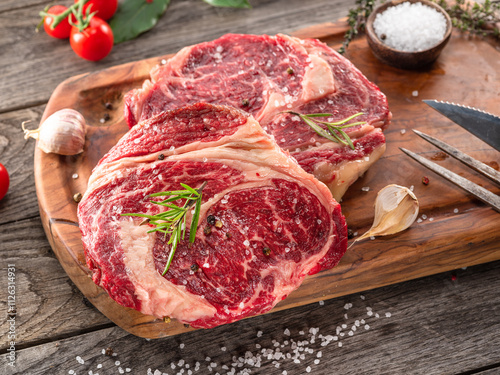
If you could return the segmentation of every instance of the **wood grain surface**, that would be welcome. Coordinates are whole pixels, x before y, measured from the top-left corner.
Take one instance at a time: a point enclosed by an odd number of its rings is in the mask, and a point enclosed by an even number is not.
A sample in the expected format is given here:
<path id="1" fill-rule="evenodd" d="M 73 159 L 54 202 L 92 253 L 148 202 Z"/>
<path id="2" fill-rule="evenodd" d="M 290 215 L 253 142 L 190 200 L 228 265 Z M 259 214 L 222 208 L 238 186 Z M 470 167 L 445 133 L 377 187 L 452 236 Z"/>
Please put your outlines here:
<path id="1" fill-rule="evenodd" d="M 495 85 L 500 71 L 500 55 L 490 43 L 455 36 L 432 69 L 424 72 L 404 71 L 388 67 L 375 60 L 364 39 L 352 43 L 347 57 L 388 96 L 393 122 L 386 133 L 388 148 L 383 158 L 352 186 L 342 201 L 343 211 L 352 230 L 359 233 L 367 229 L 373 219 L 373 202 L 378 190 L 391 182 L 413 188 L 421 204 L 421 218 L 411 229 L 396 236 L 360 243 L 350 249 L 336 268 L 307 278 L 301 287 L 272 311 L 277 311 L 458 268 L 500 259 L 499 240 L 500 216 L 459 189 L 420 167 L 400 152 L 399 147 L 409 148 L 435 159 L 442 159 L 441 154 L 415 136 L 410 129 L 416 128 L 451 143 L 476 158 L 497 167 L 500 160 L 498 153 L 425 106 L 420 100 L 429 98 L 459 102 L 493 112 L 497 109 L 499 85 Z M 76 204 L 72 198 L 75 193 L 83 193 L 93 167 L 127 130 L 122 114 L 122 96 L 131 88 L 140 86 L 151 68 L 167 55 L 109 68 L 105 70 L 70 78 L 58 86 L 48 103 L 42 119 L 61 108 L 69 107 L 79 110 L 86 118 L 89 124 L 84 154 L 70 157 L 35 152 L 35 178 L 42 222 L 49 241 L 63 267 L 72 280 L 89 300 L 111 320 L 129 332 L 142 337 L 155 338 L 172 335 L 192 330 L 175 321 L 169 324 L 120 306 L 110 299 L 104 291 L 93 284 L 85 264 L 76 217 Z M 296 32 L 299 37 L 318 37 L 337 48 L 346 28 L 338 24 L 321 24 Z M 497 193 L 499 189 L 448 158 L 439 162 Z M 421 183 L 423 175 L 429 175 L 431 183 L 426 186 Z M 454 90 L 458 85 L 464 90 Z M 475 54 L 468 53 L 474 47 Z M 106 115 L 110 119 L 102 122 Z M 467 244 L 457 247 L 457 243 Z"/>
<path id="2" fill-rule="evenodd" d="M 24 141 L 20 123 L 29 119 L 38 124 L 50 96 L 58 85 L 69 77 L 177 51 L 183 46 L 212 39 L 228 32 L 266 33 L 289 32 L 344 17 L 355 4 L 354 0 L 250 0 L 253 10 L 237 10 L 214 8 L 200 0 L 172 0 L 167 12 L 155 28 L 135 40 L 115 46 L 108 58 L 96 63 L 81 60 L 73 54 L 66 41 L 55 40 L 34 31 L 39 11 L 48 4 L 48 0 L 6 0 L 0 2 L 0 160 L 7 168 L 12 179 L 9 191 L 0 204 L 0 373 L 10 375 L 119 374 L 129 368 L 131 374 L 188 374 L 229 374 L 234 368 L 237 374 L 295 375 L 313 374 L 372 375 L 377 374 L 446 375 L 499 374 L 500 363 L 500 261 L 455 270 L 325 301 L 288 309 L 209 330 L 200 330 L 154 340 L 148 340 L 129 334 L 110 321 L 91 304 L 69 278 L 53 253 L 41 223 L 35 190 L 34 161 L 35 141 Z M 498 97 L 499 77 L 488 73 L 494 70 L 480 58 L 474 65 L 476 51 L 483 45 L 469 39 L 466 51 L 457 50 L 450 44 L 432 71 L 407 73 L 381 66 L 378 71 L 368 70 L 367 75 L 385 91 L 391 93 L 390 101 L 404 104 L 430 133 L 442 135 L 446 141 L 450 128 L 456 127 L 444 118 L 430 116 L 420 100 L 439 90 L 432 87 L 446 81 L 445 76 L 430 84 L 424 80 L 450 64 L 469 66 L 465 75 L 454 75 L 442 98 L 482 105 L 483 97 Z M 452 191 L 458 199 L 456 206 L 438 206 L 435 212 L 452 217 L 454 208 L 460 208 L 458 215 L 466 219 L 469 213 L 486 207 L 413 163 L 407 163 L 408 168 L 417 170 L 411 183 L 421 190 L 420 173 L 428 174 L 432 184 L 439 183 L 437 192 Z M 16 265 L 16 361 L 14 367 L 8 366 L 9 326 L 6 301 L 7 264 Z M 395 118 L 396 127 L 408 129 L 405 135 L 391 127 L 386 134 L 391 137 L 388 152 L 395 156 L 399 151 L 391 142 L 408 142 L 409 124 Z M 495 161 L 482 153 L 489 149 L 478 141 L 463 146 L 469 153 L 486 161 Z M 304 359 L 269 358 L 267 353 L 293 354 L 293 343 L 303 346 Z M 457 163 L 448 159 L 438 161 L 483 184 L 484 180 Z M 421 140 L 414 140 L 416 151 L 432 158 L 438 151 Z M 363 318 L 368 325 L 349 335 L 352 325 Z M 471 238 L 465 236 L 453 245 L 458 249 L 466 248 Z M 466 86 L 469 73 L 480 83 L 474 90 Z M 370 184 L 363 179 L 352 194 L 375 194 L 359 190 Z M 454 133 L 450 143 L 462 145 L 460 138 L 471 135 Z M 388 239 L 374 239 L 382 251 Z M 352 227 L 360 232 L 371 223 L 367 222 Z M 250 358 L 261 356 L 261 363 L 250 365 Z M 498 109 L 487 100 L 488 110 L 499 114 Z M 358 43 L 348 50 L 351 55 L 357 53 Z M 111 357 L 102 353 L 107 347 L 114 351 Z M 312 344 L 311 329 L 319 329 Z M 467 38 L 454 29 L 454 38 Z M 323 341 L 327 336 L 333 341 L 323 347 Z M 345 325 L 344 337 L 337 333 Z M 419 97 L 412 96 L 413 90 L 419 90 Z M 68 6 L 74 0 L 60 0 Z M 415 262 L 408 269 L 419 268 Z M 498 47 L 490 53 L 496 57 Z M 460 67 L 450 69 L 460 73 Z M 420 230 L 416 223 L 412 230 Z"/>
<path id="3" fill-rule="evenodd" d="M 90 372 L 102 374 L 120 374 L 119 367 L 124 372 L 128 368 L 131 374 L 187 374 L 189 369 L 195 374 L 230 374 L 234 367 L 238 374 L 299 375 L 310 373 L 316 375 L 354 375 L 393 374 L 424 375 L 497 374 L 500 355 L 500 306 L 496 297 L 500 286 L 500 261 L 424 278 L 275 313 L 271 315 L 261 316 L 208 330 L 201 330 L 155 340 L 146 340 L 129 334 L 117 327 L 105 328 L 33 346 L 19 352 L 17 374 L 41 375 L 46 374 L 86 374 Z M 296 347 L 302 347 L 302 357 L 295 358 Z M 261 361 L 252 363 L 249 359 L 259 357 Z M 283 357 L 274 357 L 279 350 Z M 194 371 L 198 362 L 200 370 Z"/>

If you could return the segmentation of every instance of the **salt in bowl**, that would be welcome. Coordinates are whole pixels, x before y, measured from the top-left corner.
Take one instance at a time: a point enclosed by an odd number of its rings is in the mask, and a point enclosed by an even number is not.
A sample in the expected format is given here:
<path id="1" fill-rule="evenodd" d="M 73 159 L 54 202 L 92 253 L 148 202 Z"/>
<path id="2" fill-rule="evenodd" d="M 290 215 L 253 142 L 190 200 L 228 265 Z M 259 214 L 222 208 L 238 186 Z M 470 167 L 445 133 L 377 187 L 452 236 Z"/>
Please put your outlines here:
<path id="1" fill-rule="evenodd" d="M 397 68 L 406 69 L 424 69 L 434 62 L 448 42 L 450 38 L 452 30 L 452 25 L 450 17 L 439 5 L 427 0 L 394 0 L 385 3 L 376 8 L 369 17 L 366 23 L 366 33 L 369 46 L 376 57 L 382 62 Z M 384 42 L 377 34 L 374 25 L 377 15 L 384 13 L 388 8 L 397 6 L 404 3 L 410 3 L 406 7 L 413 6 L 412 4 L 420 3 L 435 10 L 443 15 L 446 22 L 443 37 L 435 42 L 428 46 L 425 46 L 426 40 L 423 43 L 425 49 L 414 51 L 404 51 L 410 47 L 415 47 L 423 41 L 414 39 L 415 45 L 399 49 L 387 45 L 388 41 Z M 410 38 L 418 33 L 411 33 Z M 403 32 L 400 39 L 404 39 Z M 381 37 L 386 36 L 381 33 Z M 396 27 L 396 21 L 393 26 Z"/>

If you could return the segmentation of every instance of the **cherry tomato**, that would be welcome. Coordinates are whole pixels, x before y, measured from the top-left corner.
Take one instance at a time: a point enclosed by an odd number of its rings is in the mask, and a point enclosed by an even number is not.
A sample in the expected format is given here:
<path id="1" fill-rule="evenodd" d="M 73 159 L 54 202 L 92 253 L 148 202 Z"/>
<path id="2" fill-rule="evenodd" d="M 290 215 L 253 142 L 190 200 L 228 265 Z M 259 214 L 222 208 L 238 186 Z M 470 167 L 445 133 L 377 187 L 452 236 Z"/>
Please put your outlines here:
<path id="1" fill-rule="evenodd" d="M 118 4 L 118 0 L 91 0 L 86 4 L 84 5 L 83 10 L 83 14 L 86 14 L 87 7 L 91 6 L 91 12 L 97 12 L 96 16 L 102 19 L 107 21 L 113 16 L 117 9 Z M 75 3 L 78 3 L 79 0 L 74 0 Z"/>
<path id="2" fill-rule="evenodd" d="M 88 27 L 81 32 L 77 27 L 72 27 L 70 37 L 70 44 L 75 53 L 79 56 L 87 60 L 93 61 L 97 61 L 102 59 L 108 55 L 112 49 L 114 40 L 112 31 L 109 25 L 105 21 L 98 17 L 94 16 L 91 19 Z"/>
<path id="3" fill-rule="evenodd" d="M 49 15 L 44 17 L 44 29 L 46 33 L 52 37 L 60 39 L 64 39 L 69 38 L 72 26 L 68 23 L 68 16 L 63 20 L 53 29 L 50 27 L 53 22 L 53 17 Z M 47 13 L 57 15 L 62 13 L 68 9 L 68 8 L 62 5 L 57 5 L 50 7 Z"/>
<path id="4" fill-rule="evenodd" d="M 5 167 L 0 163 L 0 200 L 5 196 L 8 190 L 10 181 L 9 179 L 9 175 Z"/>

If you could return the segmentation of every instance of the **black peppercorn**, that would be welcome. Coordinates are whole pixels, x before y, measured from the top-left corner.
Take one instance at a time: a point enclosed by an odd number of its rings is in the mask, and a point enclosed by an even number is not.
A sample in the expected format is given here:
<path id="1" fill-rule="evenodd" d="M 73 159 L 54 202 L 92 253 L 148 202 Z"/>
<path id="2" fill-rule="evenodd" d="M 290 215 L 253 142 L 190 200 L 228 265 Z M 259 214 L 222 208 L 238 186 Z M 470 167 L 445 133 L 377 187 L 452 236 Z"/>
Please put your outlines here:
<path id="1" fill-rule="evenodd" d="M 207 223 L 210 225 L 215 225 L 216 220 L 215 216 L 211 215 L 207 216 Z"/>
<path id="2" fill-rule="evenodd" d="M 193 272 L 197 272 L 199 269 L 199 268 L 198 264 L 195 263 L 191 265 L 190 268 Z"/>
<path id="3" fill-rule="evenodd" d="M 76 203 L 79 203 L 80 202 L 82 198 L 82 194 L 81 193 L 77 193 L 75 194 L 74 194 L 73 198 Z"/>

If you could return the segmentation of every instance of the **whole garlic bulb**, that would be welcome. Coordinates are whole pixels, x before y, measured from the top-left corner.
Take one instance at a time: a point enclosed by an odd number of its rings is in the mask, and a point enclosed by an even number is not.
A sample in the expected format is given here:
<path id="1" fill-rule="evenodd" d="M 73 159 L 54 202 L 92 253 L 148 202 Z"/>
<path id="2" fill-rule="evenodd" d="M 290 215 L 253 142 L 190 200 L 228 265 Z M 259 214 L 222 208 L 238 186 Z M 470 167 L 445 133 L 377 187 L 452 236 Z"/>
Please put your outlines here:
<path id="1" fill-rule="evenodd" d="M 52 114 L 42 123 L 38 129 L 32 130 L 25 129 L 23 122 L 22 127 L 25 134 L 25 139 L 32 138 L 38 140 L 37 147 L 46 153 L 54 153 L 62 155 L 74 155 L 82 152 L 85 141 L 86 127 L 86 123 L 82 114 L 75 110 L 71 109 L 62 109 Z"/>

